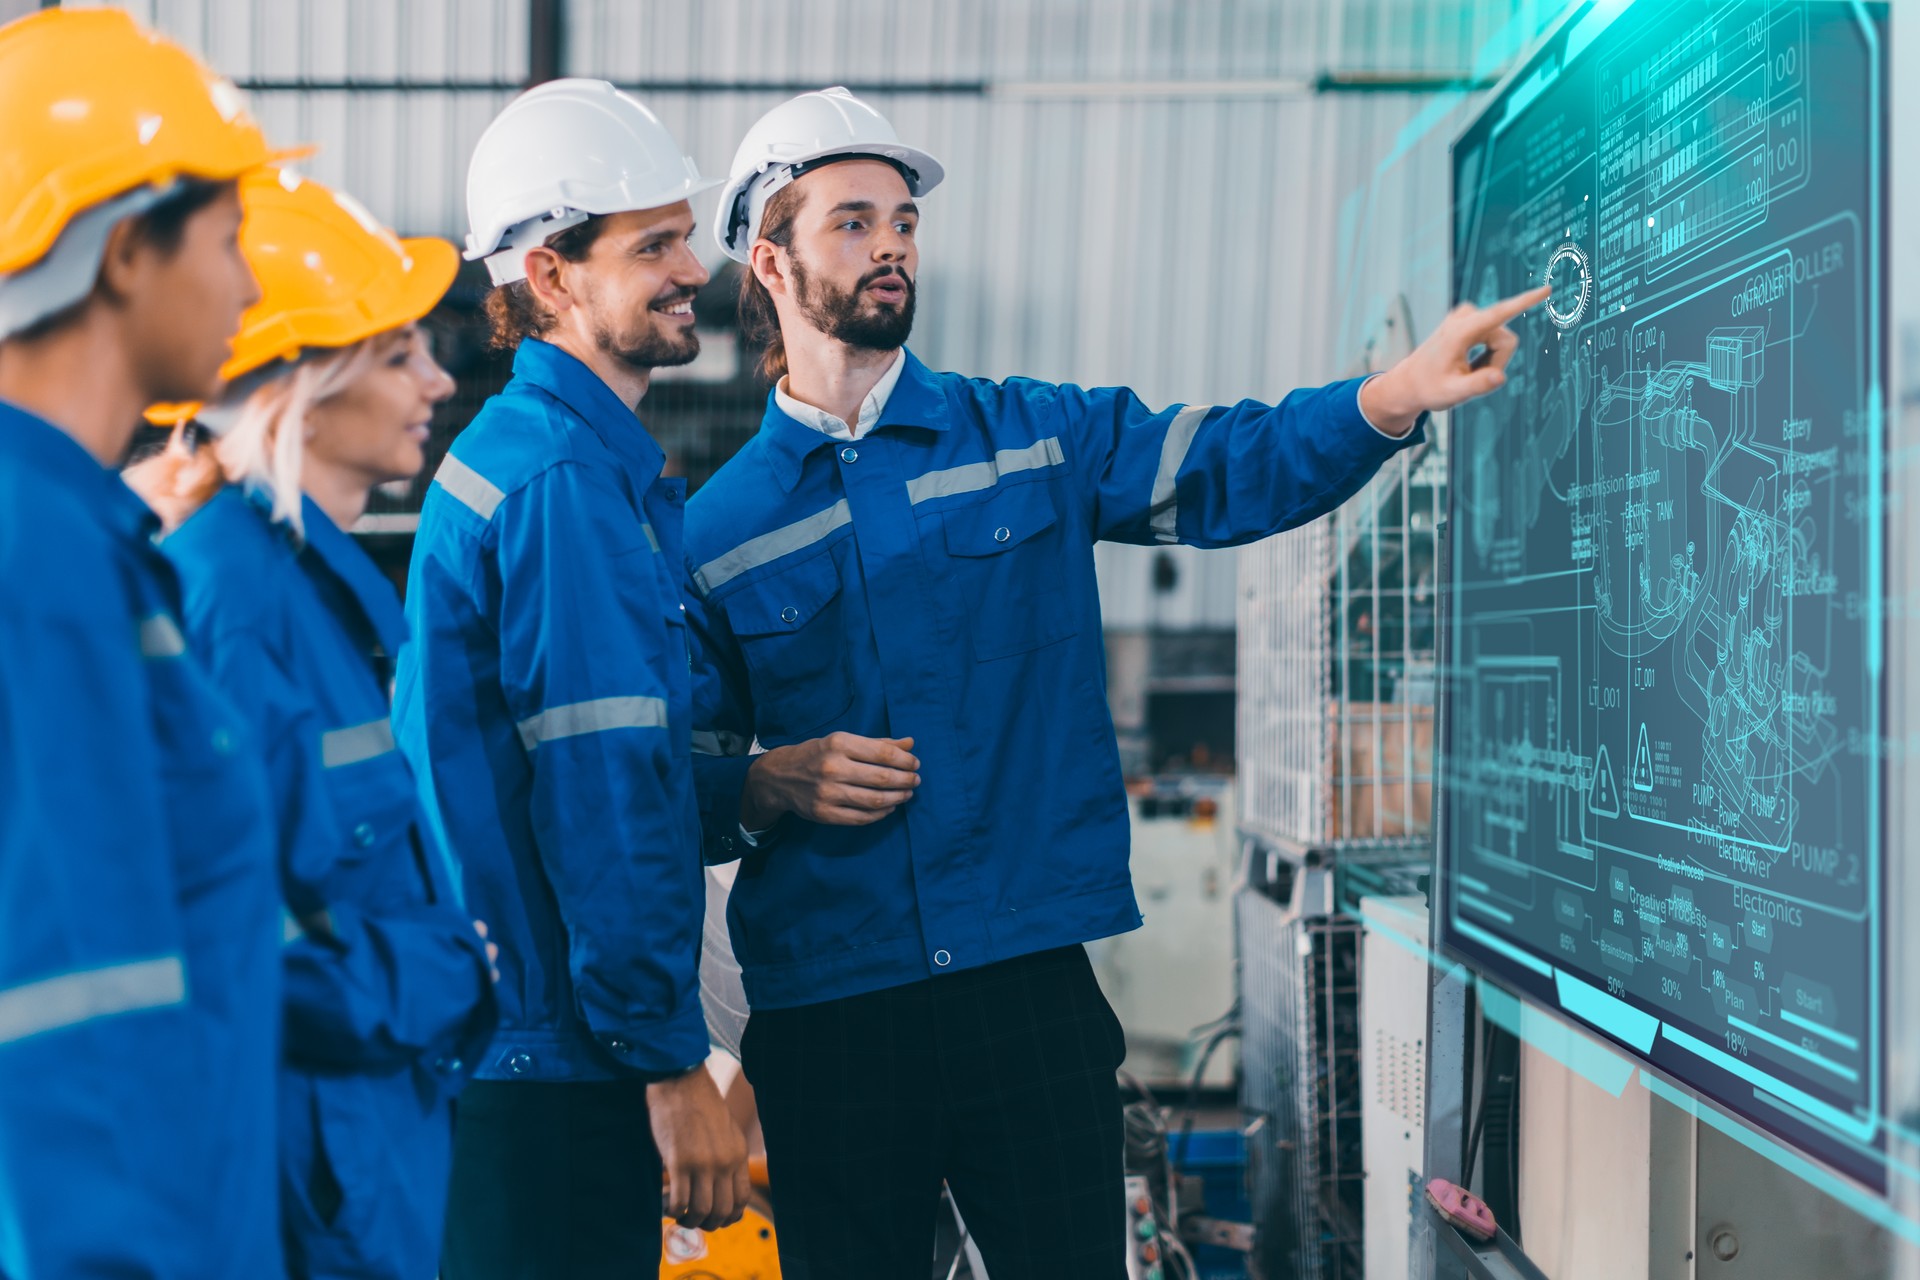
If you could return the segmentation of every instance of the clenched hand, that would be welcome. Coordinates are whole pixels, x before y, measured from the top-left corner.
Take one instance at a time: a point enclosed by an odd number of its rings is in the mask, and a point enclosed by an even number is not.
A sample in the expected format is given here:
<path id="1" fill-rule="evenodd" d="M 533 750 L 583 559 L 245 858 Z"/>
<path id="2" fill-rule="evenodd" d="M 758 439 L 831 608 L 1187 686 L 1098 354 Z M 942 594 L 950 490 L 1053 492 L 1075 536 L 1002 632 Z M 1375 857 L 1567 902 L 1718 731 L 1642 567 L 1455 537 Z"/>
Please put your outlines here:
<path id="1" fill-rule="evenodd" d="M 919 784 L 919 761 L 911 752 L 914 739 L 875 739 L 838 731 L 806 742 L 772 749 L 756 757 L 750 769 L 742 801 L 741 824 L 750 831 L 764 830 L 787 811 L 817 823 L 836 825 L 867 825 L 881 820 L 910 799 Z"/>
<path id="2" fill-rule="evenodd" d="M 715 1231 L 741 1220 L 750 1192 L 746 1141 L 733 1120 L 711 1075 L 704 1065 L 682 1076 L 648 1085 L 647 1092 L 650 1126 L 667 1175 L 667 1210 L 681 1225 L 705 1231 Z"/>

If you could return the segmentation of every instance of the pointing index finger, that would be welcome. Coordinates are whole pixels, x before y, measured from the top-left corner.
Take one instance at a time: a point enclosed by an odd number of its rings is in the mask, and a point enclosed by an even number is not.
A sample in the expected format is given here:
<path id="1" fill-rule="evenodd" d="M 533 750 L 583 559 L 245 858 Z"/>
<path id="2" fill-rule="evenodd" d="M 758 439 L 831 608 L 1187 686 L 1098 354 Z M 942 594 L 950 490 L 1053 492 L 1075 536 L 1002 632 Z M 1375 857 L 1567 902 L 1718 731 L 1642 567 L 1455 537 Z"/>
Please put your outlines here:
<path id="1" fill-rule="evenodd" d="M 1535 288 L 1492 304 L 1482 310 L 1477 318 L 1480 326 L 1487 328 L 1496 328 L 1545 301 L 1551 294 L 1551 285 L 1543 284 Z"/>

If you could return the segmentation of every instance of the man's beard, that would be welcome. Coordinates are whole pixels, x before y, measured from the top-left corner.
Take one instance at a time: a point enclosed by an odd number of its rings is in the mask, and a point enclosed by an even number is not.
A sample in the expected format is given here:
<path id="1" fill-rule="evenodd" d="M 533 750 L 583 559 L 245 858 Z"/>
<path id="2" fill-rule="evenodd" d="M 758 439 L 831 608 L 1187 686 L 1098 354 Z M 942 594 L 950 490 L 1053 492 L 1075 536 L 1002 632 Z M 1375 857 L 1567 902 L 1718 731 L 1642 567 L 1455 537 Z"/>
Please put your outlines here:
<path id="1" fill-rule="evenodd" d="M 696 360 L 701 345 L 693 326 L 664 332 L 654 318 L 654 305 L 671 305 L 694 296 L 695 290 L 682 290 L 669 299 L 657 299 L 640 314 L 638 327 L 631 323 L 619 333 L 603 322 L 595 330 L 595 341 L 601 351 L 633 368 L 646 369 L 684 365 Z"/>
<path id="2" fill-rule="evenodd" d="M 913 323 L 917 293 L 915 282 L 897 267 L 883 266 L 863 275 L 851 290 L 843 291 L 810 275 L 796 256 L 791 256 L 796 299 L 804 315 L 825 335 L 858 349 L 885 351 L 900 348 L 909 336 Z M 866 287 L 886 277 L 897 277 L 905 286 L 905 301 L 897 306 L 875 302 L 871 310 L 864 309 Z"/>

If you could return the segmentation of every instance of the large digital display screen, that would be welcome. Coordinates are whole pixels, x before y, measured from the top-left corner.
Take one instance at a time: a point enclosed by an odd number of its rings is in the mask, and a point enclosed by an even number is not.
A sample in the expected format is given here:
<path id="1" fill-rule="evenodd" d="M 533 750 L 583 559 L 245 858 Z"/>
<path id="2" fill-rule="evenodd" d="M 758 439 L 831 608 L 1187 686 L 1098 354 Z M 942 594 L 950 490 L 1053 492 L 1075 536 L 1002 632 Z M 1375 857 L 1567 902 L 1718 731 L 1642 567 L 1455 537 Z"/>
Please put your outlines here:
<path id="1" fill-rule="evenodd" d="M 1883 421 L 1881 415 L 1884 7 L 1825 0 L 1642 0 L 1584 5 L 1553 32 L 1453 147 L 1455 296 L 1483 304 L 1546 281 L 1551 299 L 1515 324 L 1521 339 L 1504 391 L 1456 411 L 1452 422 L 1448 666 L 1439 914 L 1444 946 L 1524 994 L 1596 1029 L 1661 1071 L 1864 1180 L 1875 1181 L 1881 1079 Z"/>

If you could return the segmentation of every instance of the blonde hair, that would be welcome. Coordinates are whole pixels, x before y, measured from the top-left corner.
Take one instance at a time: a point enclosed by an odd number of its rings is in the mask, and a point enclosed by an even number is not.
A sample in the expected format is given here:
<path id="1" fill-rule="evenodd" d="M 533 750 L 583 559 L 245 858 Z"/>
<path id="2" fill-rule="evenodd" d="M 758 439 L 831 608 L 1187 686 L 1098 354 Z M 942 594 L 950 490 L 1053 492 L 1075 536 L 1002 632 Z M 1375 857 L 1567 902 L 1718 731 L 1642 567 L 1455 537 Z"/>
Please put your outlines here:
<path id="1" fill-rule="evenodd" d="M 271 518 L 288 525 L 303 539 L 302 476 L 307 419 L 312 410 L 351 386 L 380 355 L 392 330 L 340 349 L 322 351 L 303 358 L 289 370 L 246 390 L 247 378 L 229 389 L 229 401 L 202 413 L 203 418 L 230 417 L 232 425 L 198 450 L 189 441 L 187 423 L 176 426 L 165 452 L 140 467 L 140 476 L 128 475 L 128 482 L 161 513 L 170 527 L 178 525 L 229 483 L 265 490 L 272 498 Z"/>

